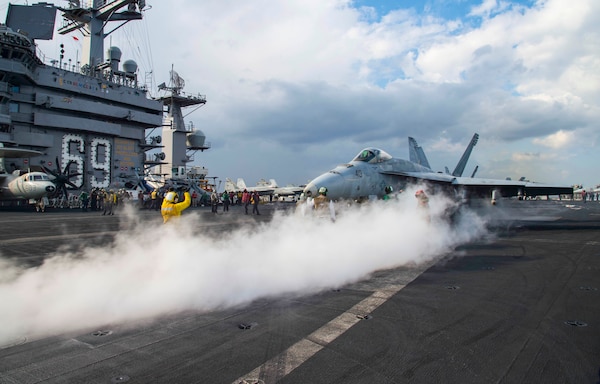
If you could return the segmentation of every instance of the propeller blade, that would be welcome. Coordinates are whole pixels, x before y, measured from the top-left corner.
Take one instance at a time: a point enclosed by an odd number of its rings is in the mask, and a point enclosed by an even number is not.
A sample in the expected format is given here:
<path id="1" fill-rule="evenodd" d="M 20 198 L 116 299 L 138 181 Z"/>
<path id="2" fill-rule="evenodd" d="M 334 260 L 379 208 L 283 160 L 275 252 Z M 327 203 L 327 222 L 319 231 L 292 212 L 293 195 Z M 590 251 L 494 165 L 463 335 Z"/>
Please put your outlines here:
<path id="1" fill-rule="evenodd" d="M 76 161 L 70 160 L 65 167 L 63 172 L 62 173 L 66 175 L 68 175 L 68 171 L 71 164 L 75 162 Z"/>
<path id="2" fill-rule="evenodd" d="M 52 170 L 44 166 L 42 166 L 42 167 L 45 172 L 54 176 L 57 176 L 54 170 Z"/>
<path id="3" fill-rule="evenodd" d="M 80 189 L 81 187 L 76 185 L 73 183 L 69 181 L 65 182 L 65 185 L 68 185 L 75 189 Z"/>
<path id="4" fill-rule="evenodd" d="M 58 156 L 56 156 L 55 161 L 56 161 L 55 166 L 56 164 L 56 172 L 58 173 L 62 173 L 60 168 L 60 164 L 59 161 Z"/>

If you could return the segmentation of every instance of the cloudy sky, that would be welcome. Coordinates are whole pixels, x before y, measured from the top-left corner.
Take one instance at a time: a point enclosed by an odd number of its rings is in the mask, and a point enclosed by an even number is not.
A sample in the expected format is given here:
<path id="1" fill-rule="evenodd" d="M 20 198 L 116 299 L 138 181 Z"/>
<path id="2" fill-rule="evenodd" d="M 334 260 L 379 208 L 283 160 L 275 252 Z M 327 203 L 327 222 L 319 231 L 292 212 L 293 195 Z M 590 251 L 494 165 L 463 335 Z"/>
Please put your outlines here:
<path id="1" fill-rule="evenodd" d="M 260 178 L 274 178 L 281 184 L 302 184 L 341 163 L 349 161 L 365 146 L 378 146 L 394 156 L 408 158 L 407 137 L 412 136 L 423 147 L 434 170 L 453 169 L 474 132 L 481 134 L 465 173 L 469 175 L 477 164 L 479 177 L 503 178 L 524 176 L 535 181 L 593 186 L 600 183 L 598 143 L 600 138 L 600 0 L 397 0 L 170 0 L 149 0 L 144 21 L 130 24 L 112 35 L 112 44 L 121 47 L 124 59 L 134 58 L 140 66 L 140 77 L 153 85 L 168 81 L 171 65 L 186 82 L 185 92 L 207 95 L 207 104 L 185 117 L 205 133 L 213 148 L 195 156 L 196 164 L 208 167 L 212 177 L 245 178 L 248 185 L 254 185 Z M 55 44 L 65 42 L 68 52 L 78 49 L 71 37 L 56 35 Z"/>

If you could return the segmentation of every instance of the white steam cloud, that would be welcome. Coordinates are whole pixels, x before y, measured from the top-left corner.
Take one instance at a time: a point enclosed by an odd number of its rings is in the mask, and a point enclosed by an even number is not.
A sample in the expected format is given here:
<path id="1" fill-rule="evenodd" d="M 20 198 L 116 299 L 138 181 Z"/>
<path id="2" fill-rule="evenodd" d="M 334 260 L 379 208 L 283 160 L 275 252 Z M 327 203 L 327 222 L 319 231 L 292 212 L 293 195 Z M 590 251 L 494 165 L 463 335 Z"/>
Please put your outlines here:
<path id="1" fill-rule="evenodd" d="M 442 197 L 431 197 L 429 210 L 419 209 L 412 190 L 408 190 L 397 200 L 376 202 L 342 211 L 339 205 L 336 223 L 324 218 L 305 217 L 298 214 L 278 214 L 268 223 L 242 228 L 217 236 L 198 232 L 199 216 L 188 212 L 175 224 L 149 226 L 140 224 L 132 216 L 131 229 L 124 229 L 110 246 L 99 248 L 88 248 L 76 253 L 56 254 L 38 267 L 25 269 L 0 258 L 0 346 L 22 337 L 30 338 L 170 314 L 185 310 L 207 311 L 249 303 L 256 298 L 289 294 L 306 294 L 337 287 L 365 278 L 377 270 L 421 263 L 441 256 L 459 244 L 467 242 L 485 233 L 485 225 L 476 215 L 462 214 L 458 220 L 447 221 L 447 212 L 453 204 Z"/>

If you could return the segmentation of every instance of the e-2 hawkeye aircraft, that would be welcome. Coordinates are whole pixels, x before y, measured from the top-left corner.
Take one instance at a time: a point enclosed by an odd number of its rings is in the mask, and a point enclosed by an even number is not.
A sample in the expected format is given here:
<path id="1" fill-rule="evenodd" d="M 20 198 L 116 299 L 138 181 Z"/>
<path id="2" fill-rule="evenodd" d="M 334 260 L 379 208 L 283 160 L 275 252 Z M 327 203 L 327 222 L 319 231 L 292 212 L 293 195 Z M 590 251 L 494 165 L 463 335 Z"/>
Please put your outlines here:
<path id="1" fill-rule="evenodd" d="M 36 200 L 55 192 L 56 188 L 55 184 L 49 176 L 43 172 L 29 172 L 23 173 L 17 170 L 12 173 L 6 173 L 4 166 L 4 158 L 27 158 L 42 155 L 42 152 L 17 148 L 8 148 L 0 145 L 0 200 L 10 200 L 17 199 Z"/>
<path id="2" fill-rule="evenodd" d="M 360 201 L 374 197 L 380 198 L 384 196 L 386 187 L 390 186 L 397 191 L 403 189 L 410 183 L 424 183 L 436 190 L 441 190 L 463 198 L 482 197 L 491 198 L 494 205 L 498 197 L 552 195 L 573 194 L 573 188 L 569 186 L 552 185 L 532 182 L 481 178 L 469 177 L 461 177 L 472 149 L 477 142 L 479 135 L 475 134 L 453 173 L 439 173 L 432 170 L 423 150 L 412 137 L 409 137 L 409 152 L 410 160 L 395 158 L 383 150 L 371 147 L 363 149 L 351 162 L 339 166 L 317 177 L 308 184 L 304 190 L 306 196 L 316 196 L 318 191 L 322 187 L 327 188 L 327 197 L 333 200 L 356 200 Z"/>

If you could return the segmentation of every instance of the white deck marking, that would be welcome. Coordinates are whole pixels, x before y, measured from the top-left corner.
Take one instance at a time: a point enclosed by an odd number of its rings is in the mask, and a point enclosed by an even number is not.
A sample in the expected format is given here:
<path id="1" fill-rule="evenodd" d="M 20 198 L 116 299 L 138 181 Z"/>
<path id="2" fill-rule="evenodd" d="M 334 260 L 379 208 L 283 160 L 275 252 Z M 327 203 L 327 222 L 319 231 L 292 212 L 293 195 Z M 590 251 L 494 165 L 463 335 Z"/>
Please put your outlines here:
<path id="1" fill-rule="evenodd" d="M 368 315 L 407 285 L 389 285 L 380 290 L 376 291 L 371 295 L 295 344 L 283 352 L 233 382 L 234 384 L 247 383 L 272 383 L 287 375 L 302 364 L 361 320 L 362 316 Z M 413 279 L 424 271 L 420 270 Z"/>

